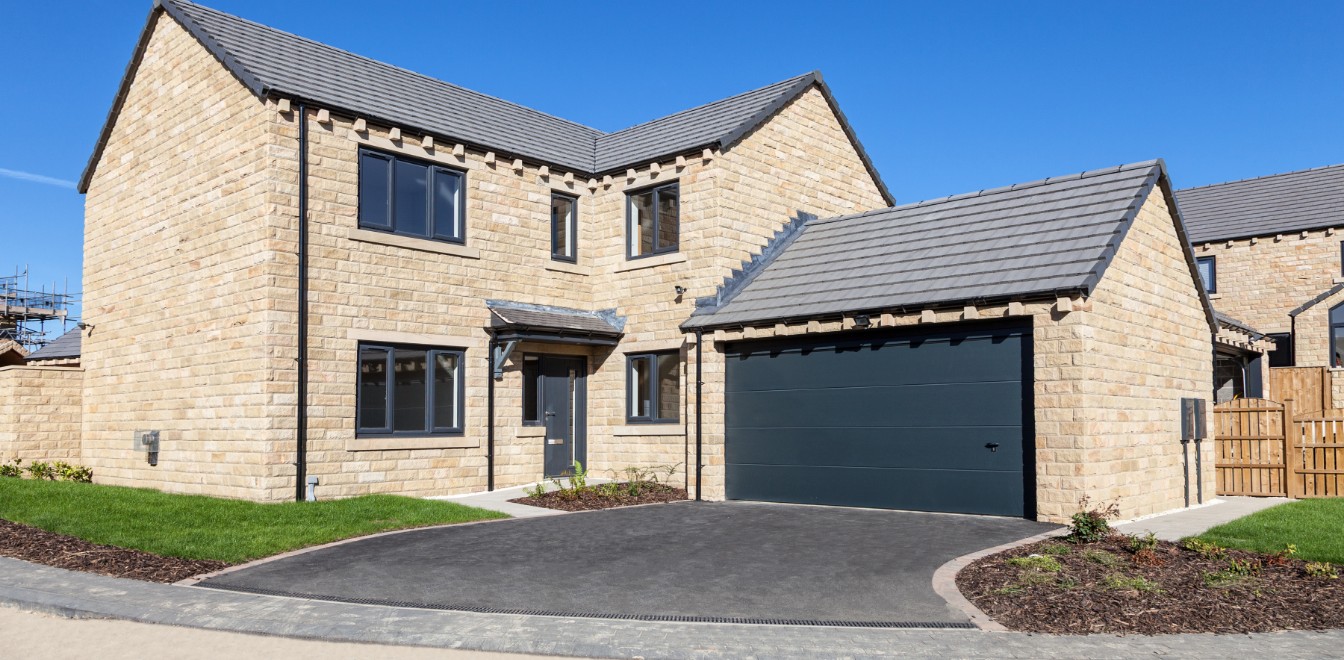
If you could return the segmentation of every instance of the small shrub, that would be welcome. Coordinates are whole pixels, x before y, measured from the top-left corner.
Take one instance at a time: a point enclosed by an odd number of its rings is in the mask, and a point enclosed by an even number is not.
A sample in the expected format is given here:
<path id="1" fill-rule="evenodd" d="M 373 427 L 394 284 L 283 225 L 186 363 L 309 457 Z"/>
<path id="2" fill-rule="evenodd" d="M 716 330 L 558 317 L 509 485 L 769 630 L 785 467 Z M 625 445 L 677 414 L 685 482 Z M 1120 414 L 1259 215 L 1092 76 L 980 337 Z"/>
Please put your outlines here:
<path id="1" fill-rule="evenodd" d="M 1052 543 L 1041 546 L 1040 551 L 1041 554 L 1051 556 L 1062 556 L 1070 554 L 1071 550 L 1068 545 L 1057 543 Z"/>
<path id="2" fill-rule="evenodd" d="M 4 477 L 21 478 L 24 470 L 21 466 L 22 459 L 14 458 L 9 463 L 0 464 L 0 477 Z"/>
<path id="3" fill-rule="evenodd" d="M 611 498 L 615 498 L 619 496 L 622 489 L 621 484 L 614 482 L 608 482 L 597 487 L 599 494 L 604 497 Z"/>
<path id="4" fill-rule="evenodd" d="M 588 472 L 584 468 L 580 461 L 573 461 L 573 474 L 570 479 L 570 487 L 578 493 L 586 489 Z"/>
<path id="5" fill-rule="evenodd" d="M 92 480 L 92 470 L 86 467 L 71 465 L 67 463 L 58 461 L 53 463 L 51 467 L 53 471 L 59 479 L 66 481 L 85 483 L 90 483 Z"/>
<path id="6" fill-rule="evenodd" d="M 1204 585 L 1211 588 L 1224 588 L 1236 585 L 1241 583 L 1249 578 L 1249 576 L 1224 569 L 1217 571 L 1203 573 L 1202 577 Z"/>
<path id="7" fill-rule="evenodd" d="M 1226 570 L 1233 574 L 1243 576 L 1254 576 L 1260 573 L 1262 566 L 1260 561 L 1253 559 L 1239 560 L 1234 558 L 1228 560 L 1228 566 Z"/>
<path id="8" fill-rule="evenodd" d="M 1144 536 L 1134 535 L 1128 535 L 1126 538 L 1126 543 L 1130 551 L 1136 554 L 1145 551 L 1154 551 L 1158 545 L 1158 541 L 1153 532 L 1149 531 Z"/>
<path id="9" fill-rule="evenodd" d="M 1226 556 L 1226 549 L 1214 543 L 1209 542 L 1196 538 L 1189 538 L 1184 541 L 1183 546 L 1186 549 L 1195 552 L 1205 559 L 1220 559 Z"/>
<path id="10" fill-rule="evenodd" d="M 50 464 L 40 461 L 34 461 L 26 469 L 31 479 L 48 480 L 57 480 L 57 474 Z"/>
<path id="11" fill-rule="evenodd" d="M 1070 532 L 1069 536 L 1075 543 L 1091 543 L 1100 541 L 1108 537 L 1111 533 L 1109 521 L 1119 517 L 1119 509 L 1118 502 L 1114 501 L 1108 504 L 1100 504 L 1093 506 L 1089 496 L 1085 495 L 1079 501 L 1079 510 L 1071 516 Z"/>
<path id="12" fill-rule="evenodd" d="M 1338 575 L 1335 566 L 1327 562 L 1312 561 L 1308 562 L 1304 565 L 1304 572 L 1310 577 L 1329 580 L 1337 579 Z"/>
<path id="13" fill-rule="evenodd" d="M 525 490 L 525 494 L 529 497 L 536 498 L 541 498 L 546 493 L 545 484 L 544 482 L 537 482 L 534 487 Z"/>
<path id="14" fill-rule="evenodd" d="M 1291 564 L 1291 560 L 1298 552 L 1296 544 L 1288 543 L 1284 549 L 1271 555 L 1266 558 L 1266 564 L 1273 566 L 1287 566 Z"/>
<path id="15" fill-rule="evenodd" d="M 1113 590 L 1127 590 L 1136 591 L 1142 593 L 1158 593 L 1162 592 L 1158 584 L 1138 576 L 1127 576 L 1117 573 L 1113 573 L 1108 575 L 1103 579 L 1102 584 L 1105 588 Z"/>
<path id="16" fill-rule="evenodd" d="M 1047 572 L 1052 573 L 1059 572 L 1062 568 L 1061 564 L 1054 557 L 1039 555 L 1029 555 L 1031 556 L 1011 558 L 1007 560 L 1007 563 L 1014 566 L 1039 572 Z"/>
<path id="17" fill-rule="evenodd" d="M 1090 550 L 1083 551 L 1082 556 L 1085 560 L 1110 568 L 1120 565 L 1120 558 L 1109 552 L 1102 550 Z"/>

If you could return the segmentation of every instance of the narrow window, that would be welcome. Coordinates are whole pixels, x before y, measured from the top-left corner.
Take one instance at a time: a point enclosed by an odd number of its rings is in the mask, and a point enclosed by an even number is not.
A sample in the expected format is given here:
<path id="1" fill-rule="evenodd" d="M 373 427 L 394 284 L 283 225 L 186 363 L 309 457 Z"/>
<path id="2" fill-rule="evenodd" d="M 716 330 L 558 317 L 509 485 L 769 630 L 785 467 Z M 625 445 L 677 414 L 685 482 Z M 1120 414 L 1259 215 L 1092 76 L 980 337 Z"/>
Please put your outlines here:
<path id="1" fill-rule="evenodd" d="M 535 356 L 525 356 L 522 370 L 523 386 L 523 425 L 538 425 L 542 423 L 541 411 L 540 378 L 541 374 L 540 367 L 540 359 Z"/>
<path id="2" fill-rule="evenodd" d="M 572 197 L 553 192 L 551 200 L 551 215 L 552 259 L 571 262 L 576 261 L 577 215 L 578 200 Z"/>
<path id="3" fill-rule="evenodd" d="M 629 422 L 663 423 L 678 422 L 681 399 L 680 392 L 680 353 L 668 353 L 634 354 L 629 356 L 628 381 L 629 400 L 627 417 Z"/>
<path id="4" fill-rule="evenodd" d="M 1331 309 L 1329 313 L 1330 329 L 1330 367 L 1344 367 L 1344 303 Z"/>
<path id="5" fill-rule="evenodd" d="M 677 182 L 630 193 L 627 197 L 628 253 L 629 258 L 677 251 L 679 243 L 679 187 Z"/>
<path id="6" fill-rule="evenodd" d="M 1217 292 L 1216 279 L 1216 262 L 1214 256 L 1197 258 L 1197 266 L 1200 277 L 1207 293 L 1213 294 Z"/>
<path id="7" fill-rule="evenodd" d="M 463 219 L 463 173 L 401 156 L 361 149 L 359 160 L 359 181 L 358 220 L 360 228 L 389 232 L 402 235 L 462 243 L 465 235 Z"/>
<path id="8" fill-rule="evenodd" d="M 1271 333 L 1266 336 L 1275 341 L 1275 349 L 1269 353 L 1270 367 L 1289 367 L 1294 366 L 1293 351 L 1293 337 L 1291 333 Z"/>
<path id="9" fill-rule="evenodd" d="M 397 434 L 414 435 L 461 433 L 464 397 L 462 389 L 463 353 L 460 349 L 443 349 L 407 346 L 361 345 L 359 349 L 359 371 L 357 391 L 357 435 Z"/>

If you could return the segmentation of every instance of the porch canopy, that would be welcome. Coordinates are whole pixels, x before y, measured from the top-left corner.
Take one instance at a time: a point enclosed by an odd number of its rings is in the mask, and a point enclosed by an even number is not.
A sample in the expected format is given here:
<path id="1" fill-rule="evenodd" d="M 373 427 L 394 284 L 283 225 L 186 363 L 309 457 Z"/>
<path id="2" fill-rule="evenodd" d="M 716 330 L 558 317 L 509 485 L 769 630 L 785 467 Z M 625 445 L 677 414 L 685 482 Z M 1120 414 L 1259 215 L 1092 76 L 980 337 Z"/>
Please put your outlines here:
<path id="1" fill-rule="evenodd" d="M 487 299 L 486 304 L 491 313 L 491 331 L 497 342 L 514 342 L 518 341 L 560 343 L 584 345 L 612 346 L 617 345 L 623 333 L 625 318 L 616 315 L 616 309 L 598 310 L 584 310 Z"/>

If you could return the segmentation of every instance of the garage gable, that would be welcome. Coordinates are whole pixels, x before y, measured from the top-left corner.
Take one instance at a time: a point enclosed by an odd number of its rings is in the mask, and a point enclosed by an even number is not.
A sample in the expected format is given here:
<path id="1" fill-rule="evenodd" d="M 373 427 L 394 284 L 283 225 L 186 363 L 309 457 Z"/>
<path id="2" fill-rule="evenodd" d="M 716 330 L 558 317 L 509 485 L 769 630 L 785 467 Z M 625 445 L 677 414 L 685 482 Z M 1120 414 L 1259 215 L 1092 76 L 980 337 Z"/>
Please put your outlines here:
<path id="1" fill-rule="evenodd" d="M 780 235 L 781 245 L 771 246 L 727 280 L 715 295 L 697 300 L 697 308 L 683 326 L 687 330 L 796 321 L 883 310 L 916 310 L 1059 296 L 1090 296 L 1101 280 L 1139 212 L 1155 190 L 1168 199 L 1178 235 L 1185 237 L 1162 161 L 1154 160 L 835 218 L 805 220 L 797 230 Z M 1185 247 L 1191 286 L 1200 289 L 1194 255 Z M 1203 298 L 1210 330 L 1215 328 L 1212 306 Z"/>

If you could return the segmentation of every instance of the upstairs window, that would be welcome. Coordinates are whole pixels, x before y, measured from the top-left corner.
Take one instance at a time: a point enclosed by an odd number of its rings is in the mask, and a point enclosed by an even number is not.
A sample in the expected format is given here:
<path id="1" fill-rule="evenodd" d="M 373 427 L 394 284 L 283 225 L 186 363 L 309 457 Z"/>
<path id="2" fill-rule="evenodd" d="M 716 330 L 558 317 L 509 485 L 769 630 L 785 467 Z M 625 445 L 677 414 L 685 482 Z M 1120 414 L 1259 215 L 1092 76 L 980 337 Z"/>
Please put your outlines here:
<path id="1" fill-rule="evenodd" d="M 628 257 L 633 258 L 677 251 L 679 242 L 679 187 L 677 183 L 671 183 L 627 194 Z"/>
<path id="2" fill-rule="evenodd" d="M 551 215 L 552 259 L 570 262 L 575 262 L 577 258 L 576 244 L 577 234 L 577 218 L 578 202 L 577 198 L 557 193 L 552 193 L 551 204 Z"/>
<path id="3" fill-rule="evenodd" d="M 359 348 L 357 396 L 357 435 L 412 435 L 461 434 L 463 430 L 463 350 L 456 349 L 385 345 L 361 344 Z"/>
<path id="4" fill-rule="evenodd" d="M 359 176 L 358 223 L 360 228 L 435 240 L 463 243 L 465 238 L 463 193 L 464 173 L 426 162 L 406 158 L 402 156 L 362 149 L 359 153 Z"/>
<path id="5" fill-rule="evenodd" d="M 680 363 L 679 352 L 662 353 L 633 354 L 628 357 L 628 386 L 629 396 L 628 421 L 646 423 L 675 423 L 679 420 L 680 394 Z"/>
<path id="6" fill-rule="evenodd" d="M 1212 294 L 1217 292 L 1216 281 L 1216 264 L 1215 257 L 1210 256 L 1197 258 L 1197 263 L 1198 271 L 1206 292 Z"/>

